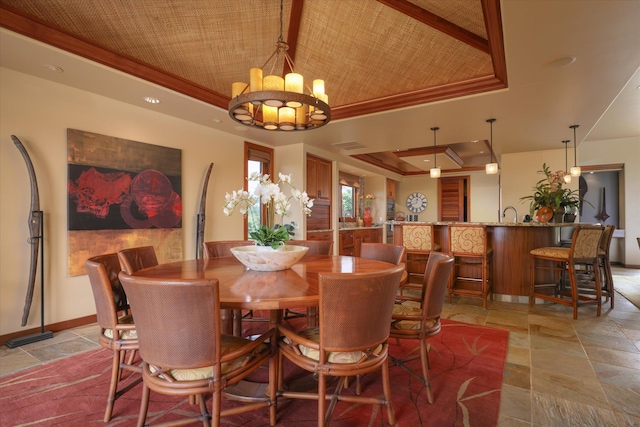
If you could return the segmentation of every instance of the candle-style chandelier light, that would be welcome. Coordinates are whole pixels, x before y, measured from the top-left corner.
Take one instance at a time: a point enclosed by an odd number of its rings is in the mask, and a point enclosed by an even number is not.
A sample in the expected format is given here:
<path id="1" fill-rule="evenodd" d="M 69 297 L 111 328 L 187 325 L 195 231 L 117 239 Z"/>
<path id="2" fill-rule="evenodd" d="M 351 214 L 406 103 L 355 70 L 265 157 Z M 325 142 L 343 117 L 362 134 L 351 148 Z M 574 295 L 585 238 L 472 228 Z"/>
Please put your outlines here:
<path id="1" fill-rule="evenodd" d="M 232 83 L 232 97 L 228 105 L 229 114 L 233 120 L 243 124 L 267 130 L 286 131 L 301 131 L 319 128 L 329 122 L 331 118 L 331 109 L 328 103 L 328 97 L 325 92 L 324 81 L 319 79 L 313 81 L 313 89 L 304 84 L 303 75 L 294 72 L 294 64 L 287 51 L 289 47 L 282 37 L 283 15 L 283 0 L 280 4 L 280 35 L 276 44 L 276 49 L 261 68 L 250 68 L 250 83 L 236 82 Z M 283 77 L 273 74 L 274 68 L 281 55 L 291 71 Z M 263 77 L 264 72 L 271 60 L 272 63 L 267 75 Z M 305 94 L 305 86 L 309 92 Z"/>

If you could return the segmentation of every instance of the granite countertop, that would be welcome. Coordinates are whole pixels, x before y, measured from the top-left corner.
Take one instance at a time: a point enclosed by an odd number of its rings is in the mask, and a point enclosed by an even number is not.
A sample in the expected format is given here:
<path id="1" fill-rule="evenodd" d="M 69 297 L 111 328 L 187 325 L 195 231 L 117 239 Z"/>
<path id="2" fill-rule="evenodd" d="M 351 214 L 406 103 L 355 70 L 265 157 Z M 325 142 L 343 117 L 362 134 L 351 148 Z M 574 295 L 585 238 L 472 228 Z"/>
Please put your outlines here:
<path id="1" fill-rule="evenodd" d="M 379 225 L 374 225 L 367 227 L 364 226 L 360 227 L 357 226 L 340 228 L 338 232 L 357 230 L 375 229 L 379 229 L 383 228 L 383 225 L 381 224 Z"/>
<path id="2" fill-rule="evenodd" d="M 307 230 L 307 233 L 326 232 L 333 232 L 333 229 L 319 229 L 315 230 Z"/>
<path id="3" fill-rule="evenodd" d="M 532 222 L 534 221 L 526 223 L 524 222 L 513 223 L 515 222 L 506 222 L 502 223 L 496 222 L 470 222 L 465 224 L 475 224 L 496 227 L 575 227 L 581 223 L 548 223 Z M 385 224 L 400 225 L 419 225 L 424 224 L 445 225 L 454 224 L 459 222 L 432 222 L 434 223 L 426 222 L 398 221 L 389 221 Z"/>

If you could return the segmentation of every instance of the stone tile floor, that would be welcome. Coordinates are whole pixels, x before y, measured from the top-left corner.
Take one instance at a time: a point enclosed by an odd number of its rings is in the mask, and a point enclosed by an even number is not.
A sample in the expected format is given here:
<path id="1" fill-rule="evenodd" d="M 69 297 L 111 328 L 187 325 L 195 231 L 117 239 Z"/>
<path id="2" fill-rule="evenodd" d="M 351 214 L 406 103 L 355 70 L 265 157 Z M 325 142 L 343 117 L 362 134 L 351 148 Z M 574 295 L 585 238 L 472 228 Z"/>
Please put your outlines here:
<path id="1" fill-rule="evenodd" d="M 521 304 L 493 301 L 486 311 L 479 299 L 457 298 L 445 305 L 443 318 L 510 330 L 510 341 L 503 381 L 499 426 L 640 426 L 640 309 L 616 292 L 615 307 L 612 311 L 609 303 L 603 304 L 601 317 L 595 317 L 595 307 L 579 307 L 578 320 L 572 320 L 572 308 L 553 304 L 544 304 L 529 308 L 527 304 Z M 93 324 L 56 333 L 54 338 L 12 349 L 0 346 L 0 376 L 99 347 L 97 339 L 97 326 Z M 614 268 L 614 284 L 640 290 L 640 270 Z"/>

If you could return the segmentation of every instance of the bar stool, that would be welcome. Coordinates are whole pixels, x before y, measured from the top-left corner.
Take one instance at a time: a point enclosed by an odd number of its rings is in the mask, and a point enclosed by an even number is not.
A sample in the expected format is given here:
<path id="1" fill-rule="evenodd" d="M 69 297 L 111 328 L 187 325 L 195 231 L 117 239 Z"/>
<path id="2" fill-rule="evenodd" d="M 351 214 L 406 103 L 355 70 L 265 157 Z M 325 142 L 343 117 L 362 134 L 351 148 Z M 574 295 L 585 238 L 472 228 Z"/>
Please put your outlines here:
<path id="1" fill-rule="evenodd" d="M 488 241 L 486 226 L 482 225 L 466 224 L 452 224 L 448 226 L 449 238 L 449 254 L 454 257 L 454 264 L 449 282 L 448 291 L 449 303 L 453 294 L 466 296 L 479 297 L 483 298 L 483 308 L 487 309 L 487 299 L 493 296 L 492 257 L 493 251 Z"/>
<path id="2" fill-rule="evenodd" d="M 577 320 L 577 307 L 584 305 L 597 305 L 597 316 L 600 316 L 602 289 L 600 282 L 600 272 L 598 264 L 598 251 L 603 233 L 604 227 L 596 226 L 581 225 L 576 227 L 573 235 L 571 247 L 544 247 L 535 249 L 530 252 L 531 283 L 529 301 L 529 306 L 532 308 L 535 298 L 537 298 L 573 307 L 573 318 Z M 580 292 L 577 275 L 578 273 L 577 266 L 588 266 L 592 268 L 595 285 L 595 296 L 591 296 L 584 292 Z M 537 270 L 541 272 L 547 271 L 553 273 L 552 283 L 535 283 L 540 274 L 536 274 Z M 568 275 L 570 290 L 565 290 L 562 285 L 567 282 L 564 275 Z M 549 275 L 546 275 L 545 281 L 549 281 Z"/>
<path id="3" fill-rule="evenodd" d="M 417 271 L 424 273 L 429 255 L 433 251 L 441 251 L 441 246 L 435 242 L 434 235 L 434 226 L 431 222 L 430 224 L 410 225 L 405 225 L 401 227 L 402 231 L 402 243 L 407 252 L 406 261 L 407 266 L 408 280 L 401 284 L 399 290 L 400 296 L 404 295 L 404 291 L 410 289 L 421 291 L 423 286 L 423 281 L 422 274 L 414 273 Z M 420 282 L 413 282 L 409 279 L 413 276 L 420 276 Z"/>

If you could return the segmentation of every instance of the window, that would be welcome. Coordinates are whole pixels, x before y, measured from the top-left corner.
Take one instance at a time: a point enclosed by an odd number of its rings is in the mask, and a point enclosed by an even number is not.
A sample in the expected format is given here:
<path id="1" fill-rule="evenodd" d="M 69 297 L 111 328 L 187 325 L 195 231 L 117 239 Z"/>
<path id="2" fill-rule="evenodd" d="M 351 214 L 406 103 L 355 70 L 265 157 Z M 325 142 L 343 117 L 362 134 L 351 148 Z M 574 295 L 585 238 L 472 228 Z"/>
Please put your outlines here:
<path id="1" fill-rule="evenodd" d="M 355 193 L 355 188 L 351 186 L 345 185 L 341 185 L 341 195 L 342 201 L 341 208 L 341 212 L 340 216 L 344 218 L 346 217 L 351 218 L 355 218 L 355 205 L 354 201 L 356 200 Z"/>
<path id="2" fill-rule="evenodd" d="M 273 175 L 273 150 L 269 148 L 246 142 L 245 143 L 245 172 L 244 176 L 247 177 L 254 173 L 266 174 Z M 259 228 L 261 224 L 266 223 L 265 218 L 266 210 L 261 203 L 251 207 L 247 215 L 245 222 L 244 239 L 248 239 L 249 233 Z M 257 183 L 245 180 L 244 189 L 250 193 L 254 190 Z"/>
<path id="3" fill-rule="evenodd" d="M 360 177 L 343 172 L 339 172 L 339 181 L 341 197 L 341 205 L 340 216 L 342 221 L 355 221 L 358 214 L 358 196 L 360 188 Z"/>

